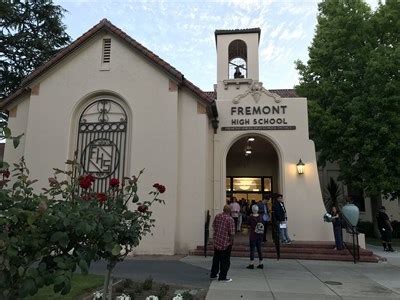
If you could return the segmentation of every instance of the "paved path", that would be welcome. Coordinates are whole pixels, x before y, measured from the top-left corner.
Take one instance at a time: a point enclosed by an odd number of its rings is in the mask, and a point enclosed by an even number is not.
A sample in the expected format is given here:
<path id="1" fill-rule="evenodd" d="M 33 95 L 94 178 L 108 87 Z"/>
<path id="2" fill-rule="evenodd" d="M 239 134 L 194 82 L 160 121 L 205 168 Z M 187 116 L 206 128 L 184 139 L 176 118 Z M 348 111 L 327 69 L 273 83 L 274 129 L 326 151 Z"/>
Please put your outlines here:
<path id="1" fill-rule="evenodd" d="M 114 276 L 142 280 L 151 275 L 156 281 L 196 288 L 209 288 L 206 300 L 233 300 L 238 299 L 243 300 L 274 299 L 279 300 L 286 299 L 305 300 L 322 299 L 362 299 L 366 300 L 395 299 L 400 300 L 400 252 L 392 253 L 385 253 L 377 247 L 367 246 L 372 250 L 376 251 L 378 255 L 387 257 L 388 262 L 372 263 L 330 262 L 302 260 L 281 260 L 269 259 L 264 262 L 265 270 L 247 270 L 248 259 L 242 258 L 232 258 L 230 270 L 228 276 L 234 279 L 232 283 L 224 283 L 209 280 L 209 271 L 211 264 L 211 257 L 206 258 L 197 256 L 177 257 L 140 257 L 126 260 L 122 263 L 118 264 L 114 272 Z M 96 263 L 91 266 L 91 272 L 99 274 L 105 274 L 105 263 Z"/>
<path id="2" fill-rule="evenodd" d="M 316 299 L 365 299 L 369 300 L 400 299 L 400 267 L 390 263 L 359 263 L 355 264 L 347 262 L 332 262 L 301 260 L 285 260 L 277 261 L 269 258 L 264 264 L 265 270 L 246 270 L 248 260 L 243 258 L 232 258 L 230 271 L 227 276 L 232 278 L 234 282 L 228 283 L 212 281 L 207 296 L 207 300 L 222 300 L 226 299 L 233 300 L 238 299 L 242 300 L 275 299 L 279 300 L 286 299 L 305 299 L 309 300 Z M 210 266 L 212 258 L 196 257 L 187 257 L 180 260 L 201 267 Z"/>

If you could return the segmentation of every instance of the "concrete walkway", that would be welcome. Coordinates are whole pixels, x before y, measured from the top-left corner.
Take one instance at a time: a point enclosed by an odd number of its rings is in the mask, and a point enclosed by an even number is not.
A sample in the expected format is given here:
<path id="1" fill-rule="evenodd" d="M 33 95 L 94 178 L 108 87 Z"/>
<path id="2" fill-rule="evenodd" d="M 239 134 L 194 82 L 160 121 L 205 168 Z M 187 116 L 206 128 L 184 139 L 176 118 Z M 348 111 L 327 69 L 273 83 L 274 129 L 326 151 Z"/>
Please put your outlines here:
<path id="1" fill-rule="evenodd" d="M 367 246 L 379 255 L 387 258 L 388 262 L 372 263 L 330 262 L 303 260 L 282 260 L 268 259 L 264 261 L 264 269 L 249 270 L 245 268 L 249 261 L 244 258 L 231 258 L 231 266 L 228 276 L 234 280 L 230 283 L 225 283 L 209 280 L 209 273 L 212 257 L 188 256 L 184 257 L 180 256 L 143 257 L 129 258 L 117 265 L 113 273 L 115 277 L 143 280 L 150 275 L 155 281 L 171 284 L 182 285 L 188 287 L 205 289 L 209 288 L 206 300 L 227 300 L 290 299 L 298 300 L 329 299 L 364 299 L 368 300 L 393 299 L 400 300 L 400 252 L 392 253 L 386 253 L 374 246 Z M 105 274 L 105 264 L 100 262 L 92 264 L 90 272 L 100 274 Z"/>
<path id="2" fill-rule="evenodd" d="M 355 264 L 347 262 L 332 262 L 301 260 L 285 260 L 277 261 L 269 258 L 264 264 L 265 270 L 246 270 L 248 260 L 243 258 L 232 258 L 230 271 L 227 276 L 234 280 L 230 283 L 224 283 L 212 280 L 206 300 L 224 300 L 247 299 L 251 300 L 266 299 L 305 299 L 309 300 L 316 299 L 366 299 L 370 300 L 391 299 L 400 299 L 400 267 L 390 263 L 361 263 Z M 180 260 L 201 267 L 211 266 L 211 258 L 197 257 L 187 257 Z M 399 252 L 393 255 L 399 256 Z"/>

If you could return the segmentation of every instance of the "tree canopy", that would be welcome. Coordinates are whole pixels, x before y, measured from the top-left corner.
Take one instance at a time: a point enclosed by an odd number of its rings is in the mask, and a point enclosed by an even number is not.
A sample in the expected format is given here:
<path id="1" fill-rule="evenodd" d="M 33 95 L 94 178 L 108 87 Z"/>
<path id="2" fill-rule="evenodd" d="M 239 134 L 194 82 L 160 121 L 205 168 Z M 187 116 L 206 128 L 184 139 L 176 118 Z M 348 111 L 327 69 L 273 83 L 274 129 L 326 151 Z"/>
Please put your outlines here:
<path id="1" fill-rule="evenodd" d="M 295 62 L 300 74 L 300 83 L 296 88 L 299 94 L 308 98 L 310 122 L 310 131 L 319 153 L 320 163 L 327 161 L 337 161 L 341 171 L 341 179 L 346 183 L 362 189 L 372 198 L 383 194 L 392 198 L 400 195 L 400 29 L 400 3 L 396 0 L 387 0 L 384 4 L 380 3 L 376 11 L 372 12 L 369 6 L 363 0 L 325 0 L 319 4 L 318 22 L 315 35 L 309 50 L 309 59 L 306 64 L 300 61 Z"/>
<path id="2" fill-rule="evenodd" d="M 70 42 L 70 37 L 65 31 L 66 27 L 62 22 L 62 18 L 65 11 L 61 6 L 53 4 L 51 0 L 31 0 L 27 1 L 1 1 L 0 4 L 0 70 L 0 99 L 5 97 L 17 89 L 23 78 L 36 68 L 55 54 L 58 50 L 66 45 Z"/>

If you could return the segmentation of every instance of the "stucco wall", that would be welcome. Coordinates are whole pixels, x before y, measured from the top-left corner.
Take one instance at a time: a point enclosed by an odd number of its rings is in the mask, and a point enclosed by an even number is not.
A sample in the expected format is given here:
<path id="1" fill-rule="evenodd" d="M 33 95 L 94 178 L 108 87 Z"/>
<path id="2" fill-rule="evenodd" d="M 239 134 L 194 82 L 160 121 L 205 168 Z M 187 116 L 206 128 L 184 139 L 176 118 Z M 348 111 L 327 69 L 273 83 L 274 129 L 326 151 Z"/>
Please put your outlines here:
<path id="1" fill-rule="evenodd" d="M 12 106 L 7 109 L 11 111 L 8 122 L 8 126 L 11 128 L 13 136 L 17 136 L 21 134 L 24 134 L 20 141 L 20 145 L 16 148 L 14 148 L 12 141 L 7 141 L 5 146 L 4 155 L 4 160 L 10 164 L 18 162 L 25 153 L 25 145 L 26 137 L 28 133 L 28 128 L 27 128 L 29 109 L 30 105 L 29 96 L 24 96 L 16 103 Z"/>
<path id="2" fill-rule="evenodd" d="M 185 92 L 179 94 L 178 116 L 179 114 L 179 153 L 178 157 L 179 165 L 178 190 L 176 241 L 176 252 L 187 254 L 189 249 L 194 249 L 199 245 L 203 243 L 206 202 L 209 180 L 207 176 L 207 171 L 211 162 L 208 159 L 208 155 L 209 123 L 207 115 L 204 108 L 197 106 L 199 105 L 191 95 Z"/>
<path id="3" fill-rule="evenodd" d="M 139 185 L 139 196 L 144 199 L 155 182 L 163 183 L 168 191 L 162 195 L 167 205 L 156 205 L 153 210 L 157 225 L 153 230 L 154 236 L 145 237 L 136 253 L 175 254 L 175 241 L 192 236 L 187 242 L 180 242 L 178 246 L 182 249 L 200 239 L 202 227 L 199 220 L 204 220 L 206 175 L 206 153 L 209 128 L 206 115 L 196 113 L 196 102 L 187 95 L 178 98 L 178 90 L 170 87 L 170 79 L 161 71 L 142 57 L 128 49 L 126 45 L 112 37 L 110 70 L 104 71 L 101 66 L 102 36 L 98 36 L 31 85 L 40 84 L 39 94 L 31 97 L 30 102 L 24 101 L 19 109 L 18 122 L 10 119 L 10 125 L 14 132 L 26 131 L 25 152 L 26 160 L 34 178 L 38 178 L 37 189 L 47 185 L 47 178 L 52 175 L 52 167 L 63 168 L 65 160 L 71 157 L 76 145 L 76 131 L 77 113 L 92 96 L 109 93 L 120 99 L 121 103 L 126 107 L 130 116 L 128 137 L 129 145 L 126 161 L 128 174 L 137 174 L 140 169 L 146 168 Z M 24 148 L 20 147 L 18 152 L 6 150 L 6 159 L 13 160 L 21 155 Z M 178 157 L 181 153 L 188 162 L 188 166 L 178 163 Z M 178 181 L 178 165 L 185 181 L 180 185 Z M 178 113 L 194 114 L 192 119 L 189 115 L 179 119 Z M 189 226 L 197 230 L 194 234 L 189 232 Z M 188 145 L 179 143 L 188 138 Z M 177 230 L 176 225 L 178 218 L 181 228 Z M 182 205 L 181 210 L 177 206 L 178 200 Z M 186 213 L 186 208 L 195 208 Z M 190 205 L 193 200 L 194 206 Z M 183 189 L 178 193 L 179 188 Z"/>
<path id="4" fill-rule="evenodd" d="M 272 97 L 265 94 L 256 102 L 251 95 L 245 97 L 237 104 L 232 103 L 233 97 L 241 93 L 235 86 L 229 86 L 224 94 L 226 97 L 218 98 L 217 102 L 220 119 L 220 130 L 215 137 L 214 192 L 215 201 L 214 206 L 215 211 L 220 211 L 225 200 L 224 194 L 226 170 L 226 155 L 233 143 L 241 137 L 250 135 L 262 137 L 270 141 L 275 148 L 279 158 L 279 187 L 284 196 L 288 215 L 288 226 L 291 236 L 296 240 L 333 240 L 332 227 L 322 221 L 322 217 L 325 211 L 319 183 L 314 144 L 308 137 L 308 119 L 306 98 L 281 99 L 278 103 Z M 286 105 L 285 114 L 278 115 L 268 117 L 281 117 L 286 119 L 287 125 L 296 126 L 296 130 L 256 130 L 248 129 L 241 131 L 236 130 L 223 132 L 222 128 L 232 126 L 231 110 L 233 106 L 240 107 L 269 106 L 274 105 Z M 300 158 L 305 164 L 305 173 L 301 175 L 297 174 L 296 165 Z M 251 116 L 234 116 L 234 118 L 254 118 Z"/>

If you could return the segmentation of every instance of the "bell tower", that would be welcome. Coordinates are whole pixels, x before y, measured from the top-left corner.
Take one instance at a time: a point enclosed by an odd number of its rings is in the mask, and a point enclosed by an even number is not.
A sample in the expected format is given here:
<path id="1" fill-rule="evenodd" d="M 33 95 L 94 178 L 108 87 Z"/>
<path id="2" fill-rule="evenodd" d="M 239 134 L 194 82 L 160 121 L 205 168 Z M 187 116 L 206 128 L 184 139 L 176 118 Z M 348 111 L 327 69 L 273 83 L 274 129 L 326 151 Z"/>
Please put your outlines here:
<path id="1" fill-rule="evenodd" d="M 259 55 L 258 51 L 261 29 L 259 28 L 253 28 L 249 29 L 221 30 L 215 30 L 215 35 L 217 54 L 217 94 L 219 99 L 227 97 L 232 93 L 234 88 L 236 94 L 240 90 L 242 91 L 248 88 L 251 83 L 259 80 Z"/>

